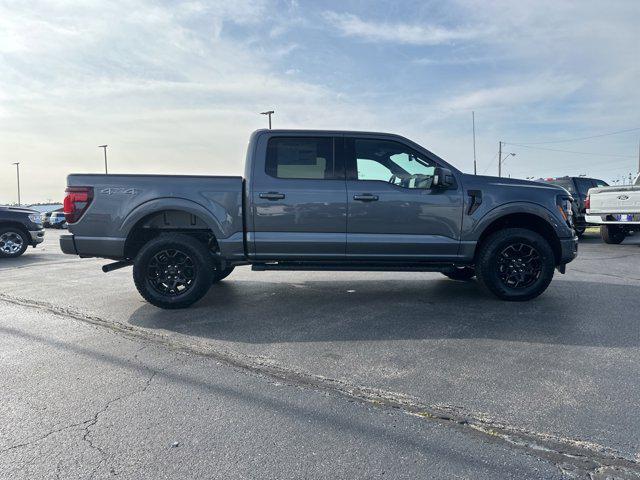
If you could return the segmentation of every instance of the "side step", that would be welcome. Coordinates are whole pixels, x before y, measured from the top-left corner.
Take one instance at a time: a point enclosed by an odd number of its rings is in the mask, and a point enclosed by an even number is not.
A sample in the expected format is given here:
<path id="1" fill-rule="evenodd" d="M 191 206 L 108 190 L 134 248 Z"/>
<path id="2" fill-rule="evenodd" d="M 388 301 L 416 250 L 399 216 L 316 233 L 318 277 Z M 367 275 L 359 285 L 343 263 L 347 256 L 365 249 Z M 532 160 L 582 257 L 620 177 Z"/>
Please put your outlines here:
<path id="1" fill-rule="evenodd" d="M 408 263 L 386 262 L 382 263 L 360 262 L 302 262 L 287 261 L 283 262 L 252 263 L 252 271 L 266 271 L 279 270 L 284 271 L 288 270 L 309 271 L 391 271 L 404 272 L 408 271 L 421 272 L 439 272 L 453 267 L 455 263 Z"/>

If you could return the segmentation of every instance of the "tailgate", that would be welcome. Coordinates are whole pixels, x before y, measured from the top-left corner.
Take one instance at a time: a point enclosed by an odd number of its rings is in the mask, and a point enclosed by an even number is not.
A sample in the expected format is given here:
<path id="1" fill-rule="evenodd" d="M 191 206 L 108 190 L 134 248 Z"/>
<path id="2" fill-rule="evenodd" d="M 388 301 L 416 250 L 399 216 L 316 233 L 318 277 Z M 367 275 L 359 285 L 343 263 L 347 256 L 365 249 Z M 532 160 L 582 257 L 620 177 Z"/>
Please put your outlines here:
<path id="1" fill-rule="evenodd" d="M 630 187 L 619 187 L 610 189 L 604 188 L 593 189 L 589 190 L 590 202 L 589 214 L 594 214 L 609 213 L 613 214 L 620 213 L 636 213 L 640 212 L 640 187 L 628 186 Z"/>

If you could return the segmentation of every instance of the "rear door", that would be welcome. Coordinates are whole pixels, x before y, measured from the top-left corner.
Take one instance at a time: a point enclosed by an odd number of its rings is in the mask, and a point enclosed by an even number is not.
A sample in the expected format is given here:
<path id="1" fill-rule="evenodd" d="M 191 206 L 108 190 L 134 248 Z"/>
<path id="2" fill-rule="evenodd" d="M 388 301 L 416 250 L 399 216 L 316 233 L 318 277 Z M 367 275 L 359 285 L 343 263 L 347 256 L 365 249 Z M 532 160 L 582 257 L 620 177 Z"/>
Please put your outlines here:
<path id="1" fill-rule="evenodd" d="M 347 188 L 348 210 L 347 233 L 347 257 L 351 259 L 376 259 L 427 260 L 431 258 L 456 257 L 458 253 L 462 218 L 462 192 L 459 184 L 449 189 L 431 188 L 436 162 L 401 142 L 370 137 L 344 139 L 344 149 L 347 166 Z"/>
<path id="2" fill-rule="evenodd" d="M 344 259 L 346 244 L 346 191 L 344 167 L 335 152 L 335 141 L 333 135 L 303 135 L 287 134 L 283 136 L 270 136 L 258 151 L 264 153 L 265 163 L 257 162 L 254 166 L 252 192 L 253 242 L 256 259 Z"/>

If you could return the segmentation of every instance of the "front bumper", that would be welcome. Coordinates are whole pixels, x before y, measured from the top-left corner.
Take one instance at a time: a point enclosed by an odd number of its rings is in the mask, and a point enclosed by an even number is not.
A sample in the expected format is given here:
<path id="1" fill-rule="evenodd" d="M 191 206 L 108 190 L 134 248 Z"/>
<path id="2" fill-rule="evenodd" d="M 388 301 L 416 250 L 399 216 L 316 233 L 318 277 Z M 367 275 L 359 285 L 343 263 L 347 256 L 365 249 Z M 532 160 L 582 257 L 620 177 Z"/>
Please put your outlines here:
<path id="1" fill-rule="evenodd" d="M 560 264 L 563 265 L 570 262 L 576 258 L 578 253 L 578 237 L 574 236 L 573 238 L 568 238 L 560 239 L 561 249 L 560 260 Z"/>
<path id="2" fill-rule="evenodd" d="M 31 238 L 31 240 L 30 244 L 35 247 L 38 244 L 43 242 L 44 240 L 45 231 L 46 230 L 43 229 L 39 230 L 29 231 L 29 234 Z"/>
<path id="3" fill-rule="evenodd" d="M 607 219 L 617 214 L 595 214 L 593 215 L 587 215 L 585 220 L 589 223 L 596 224 L 605 224 L 628 225 L 639 225 L 640 221 L 630 221 L 622 222 L 622 221 Z M 633 214 L 626 214 L 626 213 L 622 215 L 634 215 L 634 218 L 640 218 L 640 214 L 637 213 Z"/>

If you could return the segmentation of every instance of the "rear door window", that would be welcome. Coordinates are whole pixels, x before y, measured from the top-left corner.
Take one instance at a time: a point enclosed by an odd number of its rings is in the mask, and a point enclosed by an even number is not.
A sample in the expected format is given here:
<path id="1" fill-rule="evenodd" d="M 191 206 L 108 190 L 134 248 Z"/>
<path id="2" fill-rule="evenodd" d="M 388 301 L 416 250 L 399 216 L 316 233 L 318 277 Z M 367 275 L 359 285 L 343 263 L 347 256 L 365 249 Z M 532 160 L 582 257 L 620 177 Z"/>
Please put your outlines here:
<path id="1" fill-rule="evenodd" d="M 329 137 L 275 137 L 270 139 L 267 148 L 266 173 L 272 177 L 284 179 L 336 179 L 341 175 L 336 167 L 335 160 L 333 138 Z"/>

